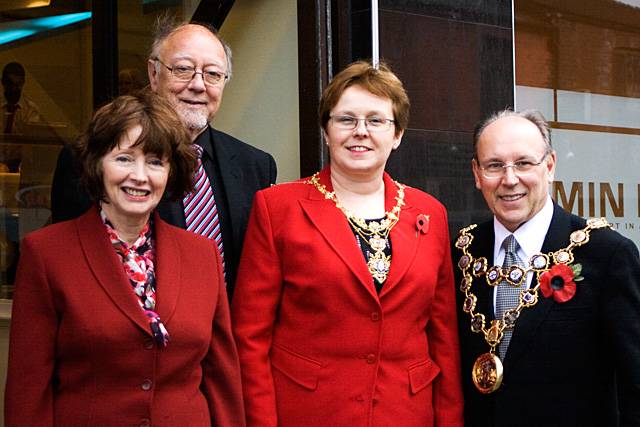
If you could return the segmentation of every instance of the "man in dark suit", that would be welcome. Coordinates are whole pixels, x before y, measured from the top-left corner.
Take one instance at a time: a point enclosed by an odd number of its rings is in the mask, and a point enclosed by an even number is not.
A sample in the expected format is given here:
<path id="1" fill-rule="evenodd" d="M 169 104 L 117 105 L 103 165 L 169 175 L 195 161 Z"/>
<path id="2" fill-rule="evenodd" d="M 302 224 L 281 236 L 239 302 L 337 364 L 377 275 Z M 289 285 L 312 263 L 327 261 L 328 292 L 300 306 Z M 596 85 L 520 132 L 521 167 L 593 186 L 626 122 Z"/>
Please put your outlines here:
<path id="1" fill-rule="evenodd" d="M 209 123 L 213 120 L 220 106 L 225 85 L 231 77 L 232 67 L 230 49 L 211 27 L 199 24 L 179 24 L 161 23 L 157 31 L 148 62 L 148 71 L 151 89 L 165 97 L 172 103 L 191 135 L 194 143 L 202 148 L 202 163 L 205 173 L 204 177 L 211 186 L 218 214 L 216 219 L 210 222 L 215 230 L 220 225 L 221 237 L 208 235 L 216 240 L 223 254 L 229 298 L 231 298 L 252 200 L 255 192 L 274 183 L 276 178 L 276 165 L 272 156 L 211 127 Z M 66 146 L 59 157 L 53 181 L 51 200 L 53 221 L 57 222 L 77 217 L 89 208 L 91 202 L 79 184 L 77 169 L 74 164 L 72 151 Z M 162 218 L 172 224 L 183 228 L 192 229 L 186 224 L 184 202 L 170 202 L 164 199 L 157 208 Z"/>
<path id="2" fill-rule="evenodd" d="M 637 248 L 633 242 L 612 230 L 604 219 L 586 221 L 565 211 L 550 199 L 549 190 L 555 171 L 556 155 L 551 146 L 549 127 L 541 114 L 535 111 L 502 111 L 479 124 L 474 135 L 475 154 L 472 164 L 476 184 L 494 215 L 493 221 L 463 229 L 455 242 L 454 255 L 457 275 L 461 356 L 465 398 L 465 426 L 523 426 L 578 426 L 583 427 L 640 426 L 640 263 Z"/>

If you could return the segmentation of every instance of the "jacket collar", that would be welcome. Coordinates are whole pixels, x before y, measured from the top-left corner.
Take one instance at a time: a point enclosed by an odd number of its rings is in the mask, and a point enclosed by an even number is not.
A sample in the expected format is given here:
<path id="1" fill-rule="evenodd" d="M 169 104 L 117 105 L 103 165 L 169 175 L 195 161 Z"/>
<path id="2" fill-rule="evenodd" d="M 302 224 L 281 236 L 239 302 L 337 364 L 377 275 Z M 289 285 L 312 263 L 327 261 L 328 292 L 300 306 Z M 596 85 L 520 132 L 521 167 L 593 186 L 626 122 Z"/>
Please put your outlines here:
<path id="1" fill-rule="evenodd" d="M 170 327 L 170 321 L 175 311 L 182 284 L 182 273 L 181 268 L 183 264 L 182 259 L 183 253 L 180 249 L 175 234 L 177 230 L 171 228 L 171 226 L 162 220 L 157 213 L 154 213 L 154 218 L 156 242 L 156 272 L 157 296 L 156 311 L 164 324 Z"/>
<path id="2" fill-rule="evenodd" d="M 237 150 L 233 149 L 235 145 L 228 141 L 229 136 L 210 127 L 206 132 L 207 138 L 211 141 L 209 145 L 215 155 L 213 156 L 220 174 L 221 181 L 226 199 L 226 206 L 229 212 L 228 218 L 231 224 L 230 230 L 232 230 L 234 242 L 239 242 L 241 237 L 240 234 L 242 229 L 241 224 L 246 221 L 250 206 L 246 206 L 247 202 L 251 202 L 252 198 L 246 198 L 246 185 L 243 185 L 242 166 L 238 164 L 238 160 L 243 160 L 237 156 Z"/>
<path id="3" fill-rule="evenodd" d="M 358 280 L 374 298 L 378 299 L 372 277 L 368 269 L 362 253 L 355 240 L 353 232 L 344 214 L 335 206 L 334 202 L 325 198 L 314 186 L 309 185 L 308 199 L 301 201 L 302 208 L 315 226 L 339 257 L 347 266 Z M 391 231 L 392 253 L 390 272 L 380 294 L 380 298 L 390 291 L 404 276 L 415 255 L 419 239 L 422 235 L 417 232 L 415 224 L 416 213 L 405 193 L 405 205 L 401 208 L 400 219 Z M 383 178 L 385 189 L 385 210 L 390 210 L 395 206 L 398 187 L 388 174 L 384 173 Z M 328 192 L 333 192 L 330 176 L 330 167 L 326 166 L 319 174 L 320 183 L 325 185 Z"/>
<path id="4" fill-rule="evenodd" d="M 495 234 L 492 222 L 487 222 L 480 225 L 473 234 L 474 238 L 471 244 L 470 253 L 474 258 L 485 257 L 490 265 L 493 260 Z M 487 321 L 494 320 L 495 316 L 493 300 L 494 288 L 487 285 L 484 279 L 480 278 L 474 278 L 472 291 L 478 298 L 477 303 L 478 307 L 476 311 L 485 315 Z M 458 269 L 459 258 L 452 260 L 454 268 Z M 454 252 L 461 256 L 461 251 Z"/>
<path id="5" fill-rule="evenodd" d="M 112 246 L 99 215 L 97 206 L 93 206 L 89 211 L 75 220 L 81 249 L 86 261 L 98 284 L 109 297 L 117 308 L 146 334 L 151 336 L 149 324 L 140 307 L 121 262 Z M 156 278 L 158 286 L 158 293 L 156 311 L 167 326 L 174 312 L 180 289 L 180 253 L 177 249 L 175 238 L 168 230 L 169 226 L 160 219 L 158 215 L 154 214 L 156 249 Z"/>

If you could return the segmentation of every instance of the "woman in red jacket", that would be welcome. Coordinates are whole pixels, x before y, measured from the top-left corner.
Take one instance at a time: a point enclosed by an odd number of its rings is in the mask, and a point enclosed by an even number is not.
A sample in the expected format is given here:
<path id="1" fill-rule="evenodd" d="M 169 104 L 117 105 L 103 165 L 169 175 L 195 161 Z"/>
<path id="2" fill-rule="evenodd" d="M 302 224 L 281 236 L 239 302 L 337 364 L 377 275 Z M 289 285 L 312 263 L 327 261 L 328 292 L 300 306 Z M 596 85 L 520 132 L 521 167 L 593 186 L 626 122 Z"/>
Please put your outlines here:
<path id="1" fill-rule="evenodd" d="M 133 96 L 121 96 L 98 111 L 77 147 L 85 184 L 96 204 L 80 218 L 50 226 L 26 236 L 22 244 L 13 304 L 7 383 L 5 394 L 5 426 L 115 426 L 132 425 L 177 426 L 244 426 L 239 364 L 231 332 L 222 268 L 214 242 L 164 223 L 154 211 L 167 188 L 167 197 L 181 198 L 190 187 L 196 157 L 186 130 L 168 102 L 150 92 L 141 92 Z"/>
<path id="2" fill-rule="evenodd" d="M 256 196 L 246 238 L 232 309 L 233 327 L 240 356 L 248 426 L 338 426 L 462 426 L 462 406 L 454 288 L 445 208 L 427 193 L 395 182 L 384 170 L 388 157 L 399 145 L 408 121 L 409 101 L 401 82 L 384 64 L 377 68 L 366 62 L 356 62 L 337 74 L 322 96 L 319 115 L 332 163 L 312 177 L 260 191 Z"/>

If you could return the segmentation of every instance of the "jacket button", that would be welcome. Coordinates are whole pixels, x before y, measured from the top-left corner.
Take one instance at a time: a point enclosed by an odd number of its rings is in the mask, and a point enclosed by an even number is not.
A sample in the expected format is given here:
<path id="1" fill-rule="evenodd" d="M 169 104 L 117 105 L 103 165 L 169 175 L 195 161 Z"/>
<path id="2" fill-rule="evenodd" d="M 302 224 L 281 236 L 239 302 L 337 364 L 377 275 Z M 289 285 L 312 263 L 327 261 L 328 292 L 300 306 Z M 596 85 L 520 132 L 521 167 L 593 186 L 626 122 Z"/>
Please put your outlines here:
<path id="1" fill-rule="evenodd" d="M 370 318 L 371 316 L 371 320 L 374 321 L 374 322 L 379 320 L 380 318 L 380 314 L 377 312 L 372 312 Z"/>
<path id="2" fill-rule="evenodd" d="M 142 390 L 147 391 L 149 391 L 152 387 L 152 382 L 150 379 L 146 379 L 142 382 L 141 386 Z"/>
<path id="3" fill-rule="evenodd" d="M 376 361 L 376 356 L 373 354 L 368 354 L 366 357 L 366 362 L 369 364 L 374 364 Z"/>
<path id="4" fill-rule="evenodd" d="M 145 418 L 142 418 L 139 423 L 139 427 L 150 427 L 151 425 L 151 421 L 149 419 Z"/>
<path id="5" fill-rule="evenodd" d="M 154 348 L 154 343 L 152 339 L 146 339 L 144 342 L 144 348 L 148 350 L 150 350 Z"/>

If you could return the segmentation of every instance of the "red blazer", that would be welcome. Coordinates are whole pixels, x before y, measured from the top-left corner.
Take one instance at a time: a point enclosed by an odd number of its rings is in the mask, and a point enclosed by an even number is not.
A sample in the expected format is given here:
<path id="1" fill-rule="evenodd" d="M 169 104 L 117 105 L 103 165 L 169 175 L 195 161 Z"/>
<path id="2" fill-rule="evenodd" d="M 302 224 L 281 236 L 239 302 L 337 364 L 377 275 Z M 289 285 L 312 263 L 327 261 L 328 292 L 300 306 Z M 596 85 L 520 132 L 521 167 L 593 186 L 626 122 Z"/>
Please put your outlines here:
<path id="1" fill-rule="evenodd" d="M 462 426 L 462 407 L 455 297 L 445 208 L 432 197 L 416 189 L 406 188 L 400 220 L 391 232 L 392 256 L 390 274 L 378 296 L 362 253 L 343 213 L 312 186 L 302 181 L 279 185 L 258 192 L 254 201 L 232 306 L 233 327 L 240 356 L 248 426 L 404 426 Z M 397 188 L 389 176 L 384 174 L 386 209 L 394 207 Z M 429 216 L 429 228 L 419 232 L 416 222 L 420 213 Z M 328 168 L 321 172 L 321 181 L 331 190 Z"/>
<path id="2" fill-rule="evenodd" d="M 214 244 L 207 240 L 167 224 L 155 214 L 157 301 L 157 310 L 172 339 L 166 348 L 160 349 L 153 342 L 149 327 L 122 266 L 108 238 L 96 207 L 77 219 L 53 225 L 28 235 L 22 243 L 13 307 L 5 404 L 5 426 L 120 426 L 124 425 L 185 426 L 243 426 L 244 421 L 238 358 L 231 333 L 228 306 L 220 264 Z"/>

